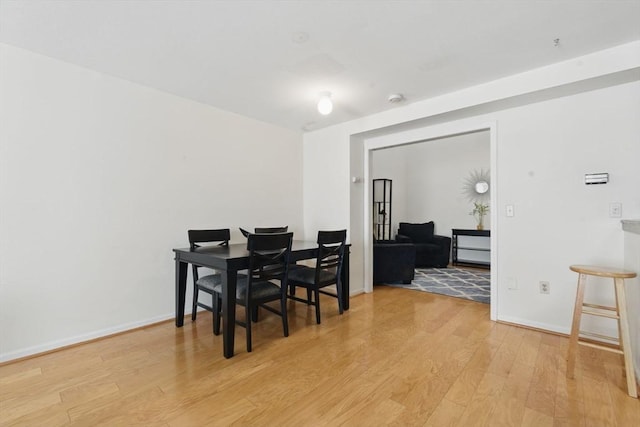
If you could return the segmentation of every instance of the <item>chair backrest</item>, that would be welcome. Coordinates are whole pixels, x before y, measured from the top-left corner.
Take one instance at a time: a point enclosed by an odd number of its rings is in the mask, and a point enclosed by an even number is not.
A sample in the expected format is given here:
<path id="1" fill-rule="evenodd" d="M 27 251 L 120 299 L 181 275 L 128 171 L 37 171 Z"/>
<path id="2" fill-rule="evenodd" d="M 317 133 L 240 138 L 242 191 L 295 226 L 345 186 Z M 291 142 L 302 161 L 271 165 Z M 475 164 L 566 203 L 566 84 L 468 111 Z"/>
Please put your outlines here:
<path id="1" fill-rule="evenodd" d="M 397 234 L 409 237 L 414 243 L 426 243 L 433 239 L 434 233 L 434 222 L 430 221 L 425 223 L 405 223 L 403 222 L 399 223 L 399 228 Z"/>
<path id="2" fill-rule="evenodd" d="M 230 229 L 211 229 L 209 230 L 188 230 L 188 234 L 190 245 L 191 250 L 201 246 L 200 243 L 214 243 L 218 242 L 222 246 L 228 245 L 230 238 Z"/>
<path id="3" fill-rule="evenodd" d="M 257 227 L 254 229 L 254 233 L 259 233 L 263 234 L 268 233 L 286 233 L 288 230 L 288 226 L 283 226 L 285 227 Z M 249 234 L 251 234 L 249 231 L 240 227 L 239 229 L 243 235 L 243 236 L 248 237 Z"/>
<path id="4" fill-rule="evenodd" d="M 292 242 L 293 238 L 293 233 L 272 233 L 268 234 L 248 234 L 247 248 L 250 254 L 249 261 L 249 276 L 247 298 L 248 299 L 251 293 L 251 288 L 252 284 L 258 281 L 280 280 L 283 288 L 283 293 L 286 287 Z"/>
<path id="5" fill-rule="evenodd" d="M 219 243 L 219 246 L 228 246 L 230 238 L 230 229 L 210 229 L 208 230 L 188 230 L 188 234 L 191 250 L 195 250 L 196 248 L 201 247 L 200 243 Z M 198 266 L 192 263 L 192 271 L 194 283 L 198 281 L 199 278 L 198 273 Z"/>
<path id="6" fill-rule="evenodd" d="M 337 282 L 340 278 L 344 256 L 346 237 L 346 230 L 338 230 L 336 231 L 319 231 L 317 240 L 318 246 L 318 253 L 316 261 L 316 266 L 315 277 L 316 283 L 320 283 L 327 274 L 323 275 L 322 272 L 330 272 L 332 280 Z"/>
<path id="7" fill-rule="evenodd" d="M 288 232 L 288 226 L 283 226 L 285 227 L 256 227 L 255 229 L 255 233 L 284 233 Z"/>

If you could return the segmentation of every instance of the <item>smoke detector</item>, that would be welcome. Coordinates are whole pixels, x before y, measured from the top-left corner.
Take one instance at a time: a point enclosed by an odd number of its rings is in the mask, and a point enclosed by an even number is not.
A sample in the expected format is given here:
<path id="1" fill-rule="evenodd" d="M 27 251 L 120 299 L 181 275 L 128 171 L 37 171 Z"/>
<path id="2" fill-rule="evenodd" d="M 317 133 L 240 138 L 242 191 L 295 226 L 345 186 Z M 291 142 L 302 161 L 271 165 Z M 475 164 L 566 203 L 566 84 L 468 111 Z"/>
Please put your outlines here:
<path id="1" fill-rule="evenodd" d="M 388 100 L 389 103 L 399 103 L 403 101 L 404 100 L 404 96 L 401 94 L 395 93 L 397 94 L 393 94 L 389 95 Z"/>

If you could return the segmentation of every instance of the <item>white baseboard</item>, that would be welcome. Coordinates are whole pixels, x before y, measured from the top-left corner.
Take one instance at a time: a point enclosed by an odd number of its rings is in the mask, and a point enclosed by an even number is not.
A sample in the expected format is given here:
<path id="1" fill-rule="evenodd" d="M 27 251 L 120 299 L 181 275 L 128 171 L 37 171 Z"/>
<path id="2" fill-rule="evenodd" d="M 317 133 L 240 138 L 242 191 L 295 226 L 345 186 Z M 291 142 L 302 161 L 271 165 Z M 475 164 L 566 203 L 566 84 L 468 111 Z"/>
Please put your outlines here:
<path id="1" fill-rule="evenodd" d="M 167 314 L 143 320 L 120 325 L 88 333 L 46 343 L 18 350 L 5 353 L 0 353 L 0 363 L 35 355 L 68 346 L 119 333 L 175 318 L 175 314 Z"/>
<path id="2" fill-rule="evenodd" d="M 501 315 L 503 316 L 498 316 L 498 320 L 519 325 L 530 327 L 546 331 L 563 334 L 569 336 L 571 332 L 570 327 L 561 327 L 557 325 L 552 324 L 548 324 L 515 317 L 507 316 Z M 607 328 L 599 333 L 613 337 L 617 335 L 617 330 L 614 328 Z"/>
<path id="3" fill-rule="evenodd" d="M 557 325 L 543 323 L 515 317 L 499 315 L 497 320 L 519 325 L 530 327 L 546 331 L 568 335 L 570 334 L 570 328 L 564 328 Z"/>

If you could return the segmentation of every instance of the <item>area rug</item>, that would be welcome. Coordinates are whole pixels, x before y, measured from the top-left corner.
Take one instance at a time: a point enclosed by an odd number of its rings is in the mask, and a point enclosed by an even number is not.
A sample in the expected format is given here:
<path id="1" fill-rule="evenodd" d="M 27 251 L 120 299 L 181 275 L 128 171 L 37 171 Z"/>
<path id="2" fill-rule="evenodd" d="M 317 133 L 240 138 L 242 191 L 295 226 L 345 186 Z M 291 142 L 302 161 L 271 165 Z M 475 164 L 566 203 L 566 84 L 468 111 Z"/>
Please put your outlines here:
<path id="1" fill-rule="evenodd" d="M 469 270 L 453 267 L 455 268 L 438 268 L 416 269 L 414 279 L 411 284 L 388 284 L 388 286 L 410 289 L 457 297 L 488 304 L 490 301 L 490 271 Z"/>

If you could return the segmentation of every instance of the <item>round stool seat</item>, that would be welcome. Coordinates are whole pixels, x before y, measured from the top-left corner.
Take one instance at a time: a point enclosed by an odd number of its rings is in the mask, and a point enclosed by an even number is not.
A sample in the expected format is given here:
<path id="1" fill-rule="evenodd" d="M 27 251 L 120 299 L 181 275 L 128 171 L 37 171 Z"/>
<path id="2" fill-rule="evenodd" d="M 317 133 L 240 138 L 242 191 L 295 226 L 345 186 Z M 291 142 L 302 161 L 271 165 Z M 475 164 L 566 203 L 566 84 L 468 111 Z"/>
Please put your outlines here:
<path id="1" fill-rule="evenodd" d="M 589 265 L 571 265 L 570 270 L 578 273 L 596 276 L 612 278 L 632 278 L 636 277 L 636 273 L 632 271 L 608 267 Z"/>

